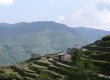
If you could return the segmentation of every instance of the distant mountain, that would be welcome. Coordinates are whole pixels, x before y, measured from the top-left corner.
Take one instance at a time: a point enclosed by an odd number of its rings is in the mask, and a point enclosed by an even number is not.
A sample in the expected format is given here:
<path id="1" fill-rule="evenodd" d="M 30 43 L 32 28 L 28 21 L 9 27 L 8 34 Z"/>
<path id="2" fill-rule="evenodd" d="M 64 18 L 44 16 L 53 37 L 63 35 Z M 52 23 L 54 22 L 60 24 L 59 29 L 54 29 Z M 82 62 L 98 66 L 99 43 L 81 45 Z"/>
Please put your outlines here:
<path id="1" fill-rule="evenodd" d="M 84 38 L 90 42 L 93 42 L 99 39 L 102 39 L 100 38 L 106 35 L 110 34 L 110 31 L 106 31 L 98 29 L 88 28 L 83 27 L 79 27 L 74 29 L 80 33 L 78 34 L 81 34 Z"/>
<path id="2" fill-rule="evenodd" d="M 12 64 L 18 62 L 28 59 L 30 57 L 31 53 L 38 53 L 42 55 L 45 54 L 54 53 L 62 51 L 65 51 L 68 47 L 72 47 L 77 44 L 78 45 L 83 46 L 90 43 L 91 42 L 96 40 L 99 39 L 99 36 L 103 36 L 110 33 L 109 31 L 105 31 L 96 29 L 86 28 L 82 27 L 78 28 L 71 28 L 63 24 L 57 23 L 50 21 L 40 21 L 38 22 L 34 22 L 30 23 L 24 22 L 14 24 L 10 24 L 4 23 L 0 24 L 0 65 L 8 64 Z"/>
<path id="3" fill-rule="evenodd" d="M 75 29 L 65 26 L 67 25 L 57 23 L 50 21 L 46 21 L 42 22 L 37 22 L 27 23 L 25 22 L 13 24 L 8 24 L 4 23 L 0 24 L 0 63 L 1 65 L 6 64 L 10 64 L 18 62 L 25 60 L 29 58 L 31 53 L 35 53 L 46 54 L 53 53 L 66 50 L 69 47 L 71 47 L 77 44 L 82 46 L 88 44 L 88 41 L 83 38 Z"/>

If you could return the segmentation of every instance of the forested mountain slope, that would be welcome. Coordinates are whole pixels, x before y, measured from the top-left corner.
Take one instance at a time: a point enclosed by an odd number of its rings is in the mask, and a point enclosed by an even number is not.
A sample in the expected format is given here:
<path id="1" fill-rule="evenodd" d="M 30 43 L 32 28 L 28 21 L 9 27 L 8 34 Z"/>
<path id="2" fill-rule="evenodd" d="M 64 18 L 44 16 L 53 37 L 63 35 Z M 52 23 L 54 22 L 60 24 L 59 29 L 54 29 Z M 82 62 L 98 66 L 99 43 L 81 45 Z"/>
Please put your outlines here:
<path id="1" fill-rule="evenodd" d="M 42 54 L 53 53 L 66 50 L 69 47 L 71 47 L 77 44 L 78 45 L 83 45 L 88 44 L 88 41 L 87 41 L 82 37 L 81 36 L 77 31 L 72 28 L 65 26 L 67 25 L 57 23 L 50 21 L 45 21 L 43 22 L 37 22 L 27 23 L 25 22 L 13 24 L 8 24 L 4 23 L 0 24 L 0 63 L 1 65 L 6 64 L 16 63 L 17 62 L 28 59 L 31 53 L 37 53 Z"/>
<path id="2" fill-rule="evenodd" d="M 88 28 L 83 27 L 79 27 L 74 29 L 76 30 L 86 39 L 91 42 L 93 42 L 97 40 L 102 38 L 104 36 L 110 34 L 110 30 L 108 31 L 98 29 Z"/>

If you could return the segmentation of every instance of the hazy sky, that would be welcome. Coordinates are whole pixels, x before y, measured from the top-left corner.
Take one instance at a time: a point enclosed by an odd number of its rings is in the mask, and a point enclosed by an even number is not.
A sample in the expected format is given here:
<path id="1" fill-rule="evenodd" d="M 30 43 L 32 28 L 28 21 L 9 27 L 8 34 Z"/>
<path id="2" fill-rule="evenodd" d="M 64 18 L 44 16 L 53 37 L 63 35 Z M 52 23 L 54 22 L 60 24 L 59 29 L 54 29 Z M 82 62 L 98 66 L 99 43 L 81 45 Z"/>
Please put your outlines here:
<path id="1" fill-rule="evenodd" d="M 0 23 L 9 23 L 26 22 L 43 21 L 54 21 L 66 24 L 67 25 L 73 27 L 89 27 L 101 29 L 108 30 L 110 31 L 110 0 L 0 0 Z"/>

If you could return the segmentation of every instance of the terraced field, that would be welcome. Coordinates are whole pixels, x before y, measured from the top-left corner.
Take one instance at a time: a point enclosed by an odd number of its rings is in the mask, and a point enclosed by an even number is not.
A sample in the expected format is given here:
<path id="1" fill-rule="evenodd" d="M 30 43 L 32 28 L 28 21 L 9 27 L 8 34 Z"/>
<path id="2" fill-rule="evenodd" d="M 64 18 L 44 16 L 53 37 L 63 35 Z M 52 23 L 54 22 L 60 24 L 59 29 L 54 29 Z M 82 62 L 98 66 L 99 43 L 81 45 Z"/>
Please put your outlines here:
<path id="1" fill-rule="evenodd" d="M 94 44 L 88 45 L 86 47 L 89 51 L 93 53 L 93 54 L 90 55 L 90 56 L 93 60 L 94 63 L 96 63 L 94 64 L 98 66 L 101 72 L 101 74 L 108 75 L 110 76 L 110 35 L 103 37 L 102 39 L 95 42 Z"/>
<path id="2" fill-rule="evenodd" d="M 70 75 L 69 71 L 74 67 L 72 67 L 69 65 L 62 63 L 58 61 L 56 61 L 52 58 L 49 58 L 49 59 L 45 57 L 43 57 L 39 60 L 29 61 L 23 62 L 25 63 L 18 64 L 14 66 L 4 67 L 1 69 L 5 71 L 5 74 L 13 74 L 17 75 L 20 79 L 14 79 L 17 80 L 35 80 L 43 73 L 45 73 L 52 77 L 53 79 L 58 80 L 65 80 L 65 78 L 66 78 L 69 73 Z M 93 60 L 94 63 L 100 63 L 100 61 L 98 60 Z M 101 80 L 109 80 L 107 77 L 103 79 L 101 77 Z M 100 74 L 99 76 L 102 77 L 106 77 Z M 107 62 L 102 62 L 105 63 Z"/>
<path id="3" fill-rule="evenodd" d="M 13 73 L 17 75 L 21 78 L 26 79 L 24 78 L 28 79 L 26 78 L 31 78 L 33 80 L 39 76 L 40 74 L 44 72 L 50 75 L 50 76 L 56 80 L 63 79 L 65 78 L 68 71 L 65 70 L 64 67 L 67 68 L 68 68 L 66 65 L 61 63 L 61 64 L 47 59 L 46 57 L 42 57 L 40 60 L 30 61 L 28 61 L 24 63 L 13 66 L 5 67 L 1 69 L 5 70 L 5 74 Z"/>
<path id="4" fill-rule="evenodd" d="M 70 61 L 62 60 L 58 58 L 62 56 L 60 56 L 57 54 L 51 54 L 43 56 L 42 57 L 38 59 L 34 59 L 32 58 L 24 62 L 11 66 L 1 67 L 0 70 L 0 79 L 3 80 L 14 80 L 9 77 L 9 76 L 13 76 L 15 80 L 69 80 L 73 79 L 73 78 L 73 74 L 75 78 L 75 74 L 76 74 L 78 70 L 79 72 L 77 75 L 78 77 L 80 76 L 82 77 L 86 75 L 80 73 L 82 72 L 86 72 L 87 70 L 87 73 L 92 72 L 93 75 L 97 77 L 95 80 L 110 80 L 110 45 L 105 45 L 110 42 L 110 35 L 109 37 L 107 36 L 108 37 L 103 37 L 102 40 L 99 40 L 97 41 L 93 44 L 87 45 L 85 48 L 88 50 L 84 51 L 81 49 L 75 49 L 77 50 L 81 53 L 79 54 L 85 53 L 87 53 L 82 55 L 84 56 L 75 55 L 74 50 L 73 52 L 71 55 L 72 58 L 72 54 L 77 58 L 79 59 L 80 57 L 80 61 L 79 62 L 86 60 L 89 58 L 92 61 L 88 63 L 87 61 L 86 65 L 83 63 L 82 63 L 77 66 L 73 65 L 75 64 L 74 61 L 73 62 L 71 57 Z M 88 70 L 91 65 L 89 66 L 87 65 L 91 64 L 91 62 L 94 63 L 98 68 L 100 70 L 99 73 L 95 73 L 93 69 Z M 1 79 L 1 73 L 6 74 L 8 74 L 9 79 Z M 44 74 L 44 72 L 46 75 L 46 79 L 42 79 L 42 77 L 45 77 Z M 84 79 L 83 77 L 83 80 L 93 80 L 95 79 Z M 69 75 L 70 78 L 72 76 L 72 78 L 71 79 L 67 79 Z M 66 54 L 70 54 L 68 51 Z M 48 79 L 50 77 L 53 79 Z M 80 78 L 80 80 L 82 80 L 82 78 Z M 87 75 L 89 74 L 84 73 Z M 75 80 L 79 80 L 79 78 L 78 79 Z M 43 76 L 40 75 L 42 75 L 43 73 Z M 40 77 L 41 79 L 38 78 Z M 81 71 L 79 71 L 80 69 Z M 71 74 L 72 72 L 72 75 Z"/>

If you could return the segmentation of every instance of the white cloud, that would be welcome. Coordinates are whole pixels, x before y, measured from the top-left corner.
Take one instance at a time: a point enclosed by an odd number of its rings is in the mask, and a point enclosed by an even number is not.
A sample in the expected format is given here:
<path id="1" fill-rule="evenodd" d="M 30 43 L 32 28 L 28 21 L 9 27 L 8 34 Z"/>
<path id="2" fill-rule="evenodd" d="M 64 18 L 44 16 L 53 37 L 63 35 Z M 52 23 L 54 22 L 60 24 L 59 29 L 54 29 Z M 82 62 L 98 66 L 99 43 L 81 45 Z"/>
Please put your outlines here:
<path id="1" fill-rule="evenodd" d="M 0 0 L 0 4 L 5 5 L 9 5 L 13 4 L 14 0 Z"/>
<path id="2" fill-rule="evenodd" d="M 65 17 L 63 16 L 58 16 L 55 21 L 58 22 L 63 22 L 65 19 Z"/>
<path id="3" fill-rule="evenodd" d="M 104 11 L 100 13 L 99 16 L 100 20 L 105 23 L 110 23 L 110 11 Z"/>
<path id="4" fill-rule="evenodd" d="M 110 32 L 110 12 L 108 11 L 97 11 L 97 13 L 93 14 L 89 12 L 77 12 L 73 13 L 69 19 L 67 20 L 71 23 L 69 24 L 74 26 L 72 27 L 79 27 L 77 26 L 82 27 L 87 27 L 91 28 L 89 27 L 94 28 L 106 30 L 109 30 Z"/>
<path id="5" fill-rule="evenodd" d="M 89 19 L 91 18 L 89 14 L 82 12 L 77 12 L 73 13 L 71 17 L 70 16 L 71 20 L 70 18 L 72 25 L 77 26 L 90 26 L 90 20 Z"/>
<path id="6" fill-rule="evenodd" d="M 79 27 L 77 26 L 82 27 L 86 27 L 91 28 L 89 27 L 94 28 L 101 29 L 110 31 L 110 9 L 109 11 L 107 6 L 107 9 L 99 10 L 96 5 L 98 5 L 96 4 L 100 2 L 100 1 L 104 3 L 104 2 L 109 3 L 106 5 L 110 4 L 110 0 L 93 0 L 93 1 L 88 9 L 89 10 L 81 8 L 80 10 L 75 11 L 71 14 L 69 18 L 65 19 L 69 22 L 66 24 L 70 24 L 68 25 L 74 27 Z"/>

